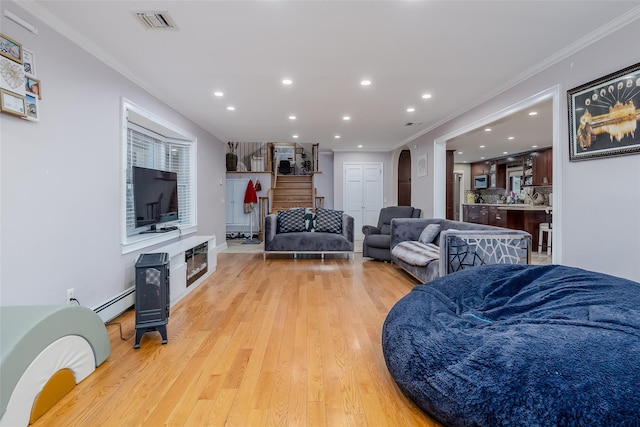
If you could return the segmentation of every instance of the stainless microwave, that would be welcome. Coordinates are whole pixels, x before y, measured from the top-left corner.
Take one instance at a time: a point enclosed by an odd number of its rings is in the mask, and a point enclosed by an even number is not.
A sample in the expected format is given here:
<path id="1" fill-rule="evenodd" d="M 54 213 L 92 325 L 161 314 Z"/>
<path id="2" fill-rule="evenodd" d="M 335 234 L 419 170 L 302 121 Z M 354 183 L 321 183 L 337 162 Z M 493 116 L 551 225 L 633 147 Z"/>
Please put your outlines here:
<path id="1" fill-rule="evenodd" d="M 488 188 L 489 182 L 489 176 L 487 175 L 478 175 L 474 176 L 474 189 L 484 189 Z"/>

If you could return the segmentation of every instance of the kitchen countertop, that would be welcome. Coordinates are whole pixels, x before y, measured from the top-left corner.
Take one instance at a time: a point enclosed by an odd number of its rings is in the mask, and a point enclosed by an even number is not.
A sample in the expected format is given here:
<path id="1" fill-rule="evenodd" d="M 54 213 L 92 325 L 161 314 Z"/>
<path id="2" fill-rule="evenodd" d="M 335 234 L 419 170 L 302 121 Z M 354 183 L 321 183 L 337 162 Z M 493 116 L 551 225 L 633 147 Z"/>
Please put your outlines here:
<path id="1" fill-rule="evenodd" d="M 548 208 L 552 208 L 550 206 L 544 205 L 517 204 L 498 204 L 478 203 L 470 204 L 464 203 L 463 206 L 484 206 L 497 207 L 502 210 L 522 210 L 539 211 L 543 211 Z"/>

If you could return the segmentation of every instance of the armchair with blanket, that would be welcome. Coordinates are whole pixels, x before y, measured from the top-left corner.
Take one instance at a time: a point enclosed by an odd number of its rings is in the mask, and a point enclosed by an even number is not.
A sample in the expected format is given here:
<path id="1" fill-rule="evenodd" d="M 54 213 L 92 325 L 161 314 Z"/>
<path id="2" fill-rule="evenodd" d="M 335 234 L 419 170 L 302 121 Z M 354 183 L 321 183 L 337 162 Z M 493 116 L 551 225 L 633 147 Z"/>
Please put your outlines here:
<path id="1" fill-rule="evenodd" d="M 410 206 L 391 206 L 380 209 L 380 212 L 377 226 L 369 225 L 363 225 L 362 230 L 364 235 L 363 248 L 363 257 L 367 257 L 384 261 L 391 261 L 391 225 L 391 220 L 395 218 L 420 218 L 421 214 L 421 210 Z"/>

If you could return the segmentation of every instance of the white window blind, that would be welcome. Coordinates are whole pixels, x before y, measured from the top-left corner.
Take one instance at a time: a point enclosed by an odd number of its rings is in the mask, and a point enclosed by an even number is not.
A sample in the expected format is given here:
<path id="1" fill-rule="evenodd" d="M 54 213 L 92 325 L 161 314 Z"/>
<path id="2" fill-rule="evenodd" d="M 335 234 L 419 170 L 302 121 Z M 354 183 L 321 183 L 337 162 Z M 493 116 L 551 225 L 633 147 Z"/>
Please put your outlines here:
<path id="1" fill-rule="evenodd" d="M 137 166 L 178 173 L 178 194 L 179 218 L 178 222 L 180 226 L 190 227 L 195 225 L 195 193 L 194 188 L 195 172 L 192 168 L 192 160 L 194 148 L 192 141 L 187 141 L 166 137 L 130 122 L 127 123 L 127 154 L 126 177 L 126 235 L 131 236 L 136 234 L 133 198 L 132 167 Z"/>

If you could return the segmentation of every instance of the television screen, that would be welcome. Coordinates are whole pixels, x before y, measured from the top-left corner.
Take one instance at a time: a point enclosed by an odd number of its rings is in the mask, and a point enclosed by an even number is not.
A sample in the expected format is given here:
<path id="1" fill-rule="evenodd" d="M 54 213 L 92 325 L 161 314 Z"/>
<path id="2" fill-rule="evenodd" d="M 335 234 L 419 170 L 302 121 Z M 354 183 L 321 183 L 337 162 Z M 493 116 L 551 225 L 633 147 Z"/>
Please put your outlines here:
<path id="1" fill-rule="evenodd" d="M 151 230 L 155 230 L 155 224 L 178 220 L 178 197 L 177 174 L 174 172 L 170 172 L 134 166 L 132 171 L 133 173 L 133 190 L 134 202 L 135 224 L 136 228 L 147 226 L 151 226 Z"/>

